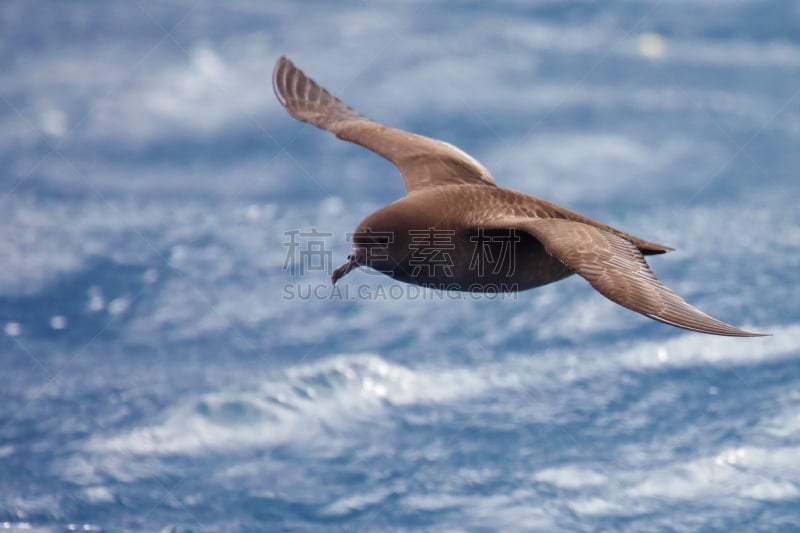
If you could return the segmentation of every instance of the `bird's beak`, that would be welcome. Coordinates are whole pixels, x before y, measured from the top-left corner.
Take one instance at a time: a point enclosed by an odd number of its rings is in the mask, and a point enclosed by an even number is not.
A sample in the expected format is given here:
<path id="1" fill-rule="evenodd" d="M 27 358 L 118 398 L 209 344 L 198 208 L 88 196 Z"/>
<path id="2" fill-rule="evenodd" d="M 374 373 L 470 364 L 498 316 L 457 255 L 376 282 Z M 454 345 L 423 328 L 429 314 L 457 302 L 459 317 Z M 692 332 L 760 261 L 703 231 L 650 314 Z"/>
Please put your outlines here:
<path id="1" fill-rule="evenodd" d="M 332 283 L 335 285 L 338 280 L 360 265 L 364 254 L 360 249 L 354 249 L 352 253 L 348 257 L 347 262 L 334 270 L 331 277 Z"/>

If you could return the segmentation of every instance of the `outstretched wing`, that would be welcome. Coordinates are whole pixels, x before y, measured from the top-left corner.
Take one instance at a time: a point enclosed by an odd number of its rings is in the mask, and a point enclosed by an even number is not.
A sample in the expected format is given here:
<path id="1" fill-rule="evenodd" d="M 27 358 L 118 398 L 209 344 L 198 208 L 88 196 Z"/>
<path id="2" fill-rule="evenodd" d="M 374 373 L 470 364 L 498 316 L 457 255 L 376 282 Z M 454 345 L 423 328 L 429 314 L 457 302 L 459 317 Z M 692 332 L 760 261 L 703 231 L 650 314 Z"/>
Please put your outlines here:
<path id="1" fill-rule="evenodd" d="M 297 119 L 334 133 L 338 138 L 358 144 L 382 156 L 397 166 L 403 178 L 407 193 L 421 189 L 451 184 L 496 185 L 490 173 L 476 160 L 461 150 L 445 142 L 389 127 L 373 121 L 353 109 L 309 78 L 283 55 L 277 62 L 273 74 L 273 88 L 278 99 L 291 115 Z"/>
<path id="2" fill-rule="evenodd" d="M 630 242 L 605 230 L 579 222 L 561 219 L 545 219 L 514 218 L 503 221 L 492 222 L 493 226 L 513 227 L 526 231 L 542 242 L 546 251 L 589 282 L 595 289 L 615 303 L 659 321 L 675 326 L 699 332 L 718 335 L 744 337 L 763 336 L 767 334 L 744 331 L 711 317 L 688 303 L 660 282 L 649 267 L 640 251 Z"/>

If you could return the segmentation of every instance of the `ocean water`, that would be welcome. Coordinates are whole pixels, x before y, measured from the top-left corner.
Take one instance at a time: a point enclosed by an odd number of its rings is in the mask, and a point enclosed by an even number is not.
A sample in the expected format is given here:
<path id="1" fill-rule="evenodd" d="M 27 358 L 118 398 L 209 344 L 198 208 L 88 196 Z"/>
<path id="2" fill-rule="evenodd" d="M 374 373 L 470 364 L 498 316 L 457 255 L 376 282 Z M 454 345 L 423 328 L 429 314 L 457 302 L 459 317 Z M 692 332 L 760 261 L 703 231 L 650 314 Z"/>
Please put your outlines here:
<path id="1" fill-rule="evenodd" d="M 799 531 L 800 527 L 800 36 L 800 7 L 786 1 L 450 2 L 242 2 L 3 2 L 0 12 L 0 428 L 0 529 L 12 531 L 185 532 L 305 531 Z M 734 325 L 775 334 L 761 339 L 718 338 L 672 328 L 613 305 L 576 277 L 519 295 L 479 296 L 417 290 L 365 271 L 353 272 L 332 291 L 328 275 L 349 253 L 347 235 L 366 214 L 404 194 L 397 171 L 378 157 L 289 117 L 271 94 L 271 67 L 282 53 L 358 110 L 379 120 L 457 144 L 485 163 L 500 184 L 541 196 L 645 238 L 672 245 L 677 251 L 649 259 L 660 278 L 696 306 Z"/>

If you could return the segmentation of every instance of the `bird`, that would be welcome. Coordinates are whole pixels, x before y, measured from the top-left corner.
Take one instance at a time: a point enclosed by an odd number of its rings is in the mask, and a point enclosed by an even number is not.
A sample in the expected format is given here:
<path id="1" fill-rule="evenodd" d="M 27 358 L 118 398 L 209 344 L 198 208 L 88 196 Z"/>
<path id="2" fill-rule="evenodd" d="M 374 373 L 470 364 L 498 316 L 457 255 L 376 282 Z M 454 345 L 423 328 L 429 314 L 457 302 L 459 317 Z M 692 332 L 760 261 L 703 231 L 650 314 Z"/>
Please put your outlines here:
<path id="1" fill-rule="evenodd" d="M 450 143 L 384 125 L 363 115 L 311 79 L 284 55 L 277 60 L 273 73 L 273 88 L 277 99 L 292 117 L 334 134 L 337 138 L 365 147 L 398 167 L 407 195 L 363 218 L 351 236 L 353 247 L 345 263 L 331 272 L 333 284 L 358 267 L 369 267 L 402 282 L 446 290 L 478 292 L 517 292 L 548 284 L 578 273 L 596 290 L 615 303 L 663 323 L 701 333 L 737 337 L 756 337 L 770 334 L 745 331 L 714 318 L 693 306 L 660 282 L 644 257 L 672 251 L 671 247 L 641 239 L 549 201 L 525 193 L 498 186 L 490 172 L 474 158 Z"/>

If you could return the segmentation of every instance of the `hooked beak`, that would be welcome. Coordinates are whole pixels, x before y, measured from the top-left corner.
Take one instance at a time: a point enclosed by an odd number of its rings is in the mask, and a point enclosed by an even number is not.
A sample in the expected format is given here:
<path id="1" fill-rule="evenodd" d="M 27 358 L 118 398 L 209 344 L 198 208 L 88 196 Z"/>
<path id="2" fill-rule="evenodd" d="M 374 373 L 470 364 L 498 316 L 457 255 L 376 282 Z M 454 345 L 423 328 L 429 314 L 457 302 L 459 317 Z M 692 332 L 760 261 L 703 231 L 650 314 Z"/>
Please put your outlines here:
<path id="1" fill-rule="evenodd" d="M 360 265 L 364 255 L 363 250 L 357 248 L 347 257 L 347 262 L 334 270 L 331 277 L 332 283 L 335 285 L 338 280 Z"/>

